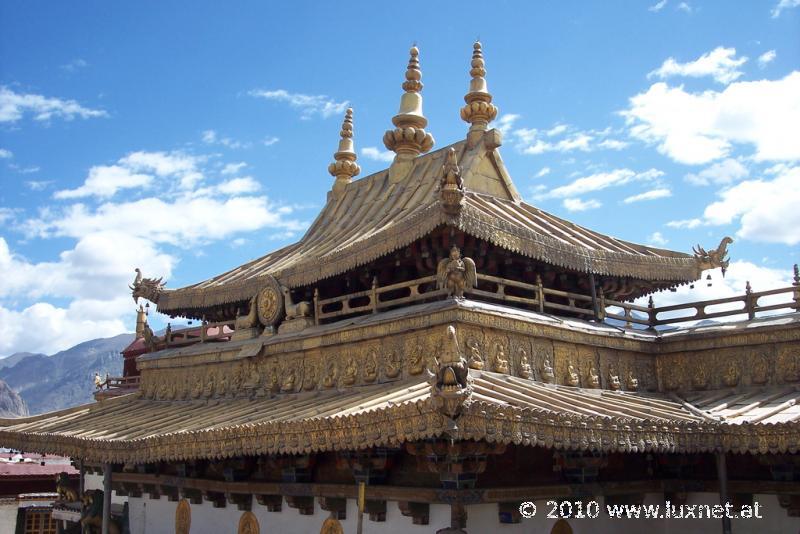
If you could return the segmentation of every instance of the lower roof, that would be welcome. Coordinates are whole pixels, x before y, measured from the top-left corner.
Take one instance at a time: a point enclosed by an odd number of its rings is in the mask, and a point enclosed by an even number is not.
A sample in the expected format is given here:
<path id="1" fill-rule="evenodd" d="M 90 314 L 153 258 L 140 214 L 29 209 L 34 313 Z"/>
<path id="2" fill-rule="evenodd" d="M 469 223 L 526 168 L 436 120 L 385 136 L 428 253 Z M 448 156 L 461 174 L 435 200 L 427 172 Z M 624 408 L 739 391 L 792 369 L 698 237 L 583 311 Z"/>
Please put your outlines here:
<path id="1" fill-rule="evenodd" d="M 267 397 L 219 399 L 208 401 L 160 401 L 143 399 L 138 393 L 32 417 L 0 420 L 0 446 L 58 454 L 94 461 L 139 463 L 192 459 L 361 449 L 376 446 L 392 446 L 446 435 L 453 439 L 476 440 L 564 449 L 612 452 L 702 452 L 720 450 L 743 453 L 794 452 L 800 447 L 800 415 L 790 400 L 800 397 L 794 388 L 761 388 L 750 393 L 732 390 L 707 392 L 700 396 L 683 397 L 556 386 L 500 374 L 472 370 L 469 394 L 455 420 L 439 411 L 428 382 L 420 379 L 351 389 L 308 392 Z M 758 419 L 754 409 L 762 410 Z"/>

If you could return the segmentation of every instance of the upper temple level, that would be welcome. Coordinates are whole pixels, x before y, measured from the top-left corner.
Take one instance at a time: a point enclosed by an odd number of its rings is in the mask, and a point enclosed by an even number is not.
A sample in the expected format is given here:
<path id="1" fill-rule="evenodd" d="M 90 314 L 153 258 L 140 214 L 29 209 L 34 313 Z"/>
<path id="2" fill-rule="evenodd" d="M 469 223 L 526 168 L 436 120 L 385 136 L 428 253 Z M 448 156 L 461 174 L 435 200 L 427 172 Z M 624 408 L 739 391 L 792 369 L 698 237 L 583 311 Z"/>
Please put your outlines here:
<path id="1" fill-rule="evenodd" d="M 672 322 L 668 309 L 633 305 L 635 298 L 696 281 L 705 269 L 728 267 L 727 247 L 733 240 L 724 237 L 717 248 L 709 251 L 699 247 L 689 254 L 635 244 L 595 232 L 540 210 L 522 200 L 500 156 L 501 132 L 488 127 L 497 114 L 487 87 L 481 45 L 475 43 L 471 65 L 471 81 L 460 116 L 470 125 L 465 139 L 431 152 L 434 142 L 422 109 L 422 84 L 418 49 L 412 47 L 399 110 L 383 141 L 397 155 L 389 168 L 354 181 L 360 171 L 354 146 L 353 112 L 348 110 L 341 128 L 339 147 L 328 170 L 335 179 L 325 206 L 301 240 L 202 282 L 179 289 L 164 289 L 160 279 L 143 278 L 140 271 L 131 287 L 135 301 L 141 296 L 157 304 L 158 312 L 202 321 L 203 327 L 193 332 L 167 333 L 165 342 L 189 343 L 198 340 L 250 337 L 334 322 L 353 317 L 454 297 L 493 302 L 529 311 L 595 320 L 617 319 L 624 323 L 654 327 Z M 742 312 L 755 317 L 759 294 L 742 295 Z M 688 319 L 714 318 L 721 313 L 699 308 Z M 796 290 L 788 289 L 795 304 Z"/>

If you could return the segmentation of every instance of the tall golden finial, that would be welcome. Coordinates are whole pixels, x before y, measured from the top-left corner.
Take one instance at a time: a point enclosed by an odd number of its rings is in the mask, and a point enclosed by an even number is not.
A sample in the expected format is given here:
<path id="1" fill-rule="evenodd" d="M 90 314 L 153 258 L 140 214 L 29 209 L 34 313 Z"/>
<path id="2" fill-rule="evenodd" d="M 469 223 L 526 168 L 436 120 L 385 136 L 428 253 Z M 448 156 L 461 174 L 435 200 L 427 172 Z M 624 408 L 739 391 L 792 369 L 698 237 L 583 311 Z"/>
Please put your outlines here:
<path id="1" fill-rule="evenodd" d="M 464 97 L 466 104 L 461 110 L 460 114 L 462 119 L 471 124 L 470 131 L 486 131 L 488 123 L 496 118 L 498 112 L 497 107 L 492 104 L 492 95 L 488 92 L 487 83 L 485 79 L 486 71 L 482 51 L 482 44 L 477 40 L 473 46 L 470 75 L 472 76 L 469 92 Z"/>
<path id="2" fill-rule="evenodd" d="M 410 50 L 410 58 L 405 76 L 406 81 L 401 85 L 405 92 L 402 96 L 399 113 L 393 117 L 392 121 L 396 128 L 392 130 L 387 130 L 383 138 L 385 146 L 396 153 L 395 160 L 410 160 L 420 154 L 428 151 L 433 147 L 434 141 L 433 137 L 424 130 L 427 122 L 422 109 L 422 97 L 420 93 L 423 87 L 421 80 L 421 72 L 418 57 L 419 51 L 415 45 Z"/>
<path id="3" fill-rule="evenodd" d="M 333 188 L 334 193 L 338 194 L 347 184 L 351 182 L 352 178 L 360 173 L 360 167 L 356 162 L 357 156 L 354 150 L 353 138 L 353 112 L 352 108 L 348 108 L 341 128 L 338 150 L 334 155 L 334 161 L 328 167 L 329 173 L 336 178 Z"/>

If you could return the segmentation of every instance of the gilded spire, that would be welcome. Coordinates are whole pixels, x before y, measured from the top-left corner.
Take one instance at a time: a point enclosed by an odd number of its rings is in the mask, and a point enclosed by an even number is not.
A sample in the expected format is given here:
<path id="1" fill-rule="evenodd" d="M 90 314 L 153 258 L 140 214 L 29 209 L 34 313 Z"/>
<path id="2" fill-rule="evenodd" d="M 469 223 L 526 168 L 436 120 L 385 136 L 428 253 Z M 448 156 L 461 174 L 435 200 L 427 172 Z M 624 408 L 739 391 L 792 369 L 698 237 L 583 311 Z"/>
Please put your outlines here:
<path id="1" fill-rule="evenodd" d="M 470 74 L 472 78 L 470 84 L 470 89 L 464 98 L 466 105 L 461 108 L 461 118 L 471 124 L 470 131 L 486 131 L 489 122 L 495 119 L 498 110 L 492 103 L 492 96 L 488 91 L 485 77 L 486 73 L 481 43 L 477 40 L 473 46 L 473 53 Z"/>
<path id="2" fill-rule="evenodd" d="M 341 138 L 339 142 L 338 151 L 334 153 L 334 161 L 328 167 L 329 173 L 336 178 L 334 186 L 334 192 L 338 192 L 347 184 L 351 182 L 352 178 L 360 173 L 360 167 L 356 162 L 357 156 L 354 150 L 353 135 L 353 112 L 352 108 L 348 108 L 345 115 L 340 133 Z"/>
<path id="3" fill-rule="evenodd" d="M 383 140 L 386 147 L 397 154 L 396 159 L 410 160 L 420 154 L 428 151 L 433 147 L 434 141 L 433 137 L 424 130 L 427 122 L 422 110 L 422 97 L 420 93 L 423 87 L 417 47 L 413 46 L 410 50 L 410 57 L 405 77 L 406 79 L 402 85 L 405 92 L 402 96 L 399 113 L 393 117 L 392 121 L 396 128 L 385 133 Z"/>

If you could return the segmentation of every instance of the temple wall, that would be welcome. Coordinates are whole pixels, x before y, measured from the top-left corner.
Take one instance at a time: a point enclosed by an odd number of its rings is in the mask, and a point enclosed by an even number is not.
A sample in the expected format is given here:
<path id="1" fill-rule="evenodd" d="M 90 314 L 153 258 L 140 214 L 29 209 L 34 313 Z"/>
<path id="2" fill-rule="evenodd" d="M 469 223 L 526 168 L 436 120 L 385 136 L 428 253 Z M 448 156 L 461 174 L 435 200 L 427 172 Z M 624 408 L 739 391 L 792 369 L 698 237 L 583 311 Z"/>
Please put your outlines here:
<path id="1" fill-rule="evenodd" d="M 635 534 L 645 532 L 649 534 L 704 534 L 721 531 L 721 521 L 717 519 L 665 519 L 639 520 L 613 519 L 606 516 L 604 501 L 598 498 L 603 513 L 596 519 L 569 519 L 568 523 L 574 534 Z M 502 524 L 498 522 L 497 504 L 480 504 L 467 507 L 468 519 L 466 531 L 470 534 L 496 533 L 501 534 L 518 534 L 534 532 L 549 533 L 557 521 L 546 517 L 549 507 L 546 500 L 534 501 L 537 507 L 537 517 L 514 524 Z M 319 534 L 323 521 L 330 516 L 316 502 L 314 515 L 300 515 L 297 510 L 284 506 L 282 512 L 268 512 L 266 508 L 254 502 L 252 510 L 259 523 L 261 534 Z M 175 532 L 175 511 L 178 503 L 163 497 L 158 500 L 143 498 L 130 498 L 131 534 L 171 534 Z M 789 517 L 774 495 L 756 495 L 754 501 L 760 503 L 762 519 L 736 519 L 732 521 L 733 532 L 740 534 L 762 534 L 796 532 L 800 529 L 800 518 Z M 434 532 L 449 525 L 450 509 L 448 505 L 430 505 L 430 525 L 413 525 L 411 518 L 402 516 L 396 502 L 387 502 L 386 522 L 373 522 L 364 516 L 364 533 L 392 534 Z M 243 512 L 230 505 L 224 508 L 214 508 L 211 503 L 191 504 L 191 530 L 193 534 L 235 532 Z M 340 521 L 345 533 L 356 532 L 357 512 L 355 500 L 347 500 L 347 519 Z M 718 495 L 710 493 L 689 494 L 687 505 L 714 505 L 719 503 Z M 644 505 L 664 505 L 663 493 L 645 495 Z"/>

